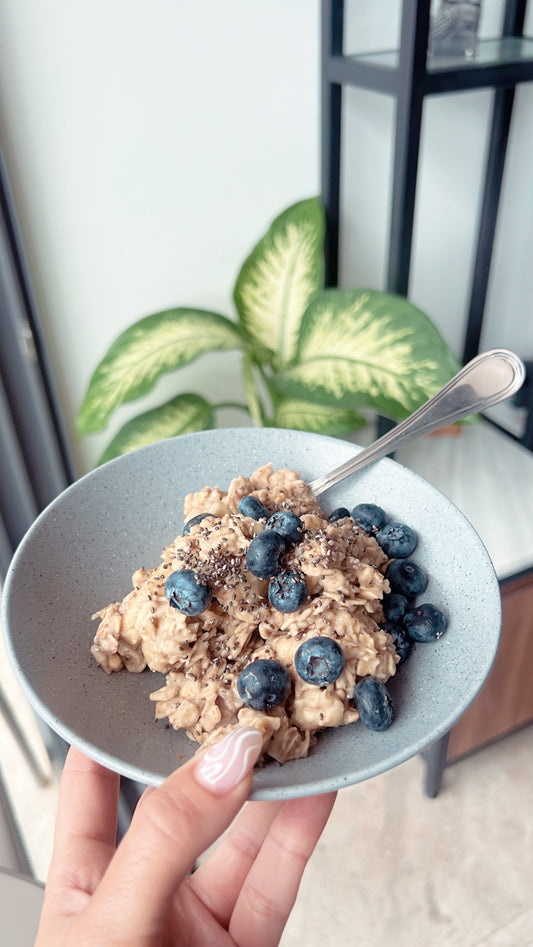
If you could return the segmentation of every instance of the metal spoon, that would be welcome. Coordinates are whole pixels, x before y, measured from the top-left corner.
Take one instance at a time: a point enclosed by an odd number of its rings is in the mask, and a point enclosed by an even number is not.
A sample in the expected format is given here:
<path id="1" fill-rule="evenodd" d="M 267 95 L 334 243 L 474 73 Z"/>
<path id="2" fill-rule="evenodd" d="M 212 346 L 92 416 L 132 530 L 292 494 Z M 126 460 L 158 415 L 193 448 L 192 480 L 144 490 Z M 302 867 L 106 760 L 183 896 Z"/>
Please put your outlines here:
<path id="1" fill-rule="evenodd" d="M 507 350 L 497 349 L 480 354 L 468 363 L 435 395 L 410 416 L 354 457 L 329 473 L 315 479 L 309 485 L 316 497 L 347 477 L 389 454 L 413 439 L 485 409 L 508 398 L 519 390 L 525 378 L 525 366 L 519 357 Z"/>

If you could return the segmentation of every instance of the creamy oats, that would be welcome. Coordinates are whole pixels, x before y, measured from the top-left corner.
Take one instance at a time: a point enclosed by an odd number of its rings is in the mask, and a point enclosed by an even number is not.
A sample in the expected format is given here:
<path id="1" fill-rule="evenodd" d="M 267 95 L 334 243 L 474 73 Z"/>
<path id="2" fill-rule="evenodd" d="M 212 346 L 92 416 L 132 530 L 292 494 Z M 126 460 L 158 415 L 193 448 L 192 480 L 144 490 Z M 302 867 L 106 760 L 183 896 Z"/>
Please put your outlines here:
<path id="1" fill-rule="evenodd" d="M 389 560 L 373 537 L 361 530 L 350 517 L 330 523 L 305 482 L 291 469 L 274 471 L 270 463 L 247 478 L 239 475 L 225 492 L 213 486 L 187 496 L 184 509 L 186 521 L 199 514 L 210 514 L 163 550 L 161 564 L 152 569 L 140 568 L 132 574 L 133 589 L 122 601 L 105 606 L 92 617 L 100 621 L 91 650 L 97 662 L 108 674 L 123 669 L 137 673 L 147 668 L 165 675 L 165 684 L 151 694 L 157 719 L 167 718 L 175 729 L 184 728 L 191 739 L 203 744 L 212 742 L 239 725 L 253 725 L 263 734 L 263 754 L 281 763 L 306 756 L 321 729 L 353 723 L 359 718 L 351 698 L 358 679 L 369 675 L 385 683 L 395 672 L 398 659 L 391 637 L 377 624 L 383 621 L 382 597 L 390 588 L 383 574 Z M 305 528 L 300 541 L 286 552 L 283 569 L 294 570 L 306 583 L 308 596 L 296 611 L 284 613 L 271 606 L 267 598 L 268 580 L 255 577 L 247 568 L 246 553 L 252 539 L 263 530 L 265 522 L 238 513 L 239 500 L 253 494 L 269 512 L 291 510 L 301 518 Z M 244 705 L 236 686 L 240 672 L 253 660 L 274 659 L 287 669 L 292 687 L 284 702 L 264 712 Z M 304 640 L 321 636 L 331 637 L 344 649 L 345 665 L 338 679 L 322 687 L 304 682 L 294 668 L 294 654 Z M 186 615 L 170 606 L 164 591 L 168 575 L 180 569 L 192 569 L 209 583 L 213 597 L 201 615 Z"/>

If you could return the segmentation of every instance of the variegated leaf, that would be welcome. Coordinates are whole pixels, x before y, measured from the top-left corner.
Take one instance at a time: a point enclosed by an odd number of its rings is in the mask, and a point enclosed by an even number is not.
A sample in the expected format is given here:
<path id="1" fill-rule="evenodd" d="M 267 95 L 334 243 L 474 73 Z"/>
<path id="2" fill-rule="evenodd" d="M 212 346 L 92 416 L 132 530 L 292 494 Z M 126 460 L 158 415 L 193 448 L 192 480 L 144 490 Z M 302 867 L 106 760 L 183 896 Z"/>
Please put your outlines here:
<path id="1" fill-rule="evenodd" d="M 182 434 L 209 429 L 213 426 L 213 415 L 211 407 L 207 401 L 198 395 L 186 393 L 177 396 L 166 403 L 148 411 L 132 419 L 123 426 L 100 457 L 99 465 L 138 448 L 164 439 Z"/>
<path id="2" fill-rule="evenodd" d="M 162 373 L 180 368 L 207 352 L 246 348 L 241 330 L 234 322 L 217 313 L 189 308 L 176 308 L 148 316 L 133 324 L 118 337 L 94 372 L 78 416 L 77 423 L 79 433 L 86 434 L 103 430 L 112 412 L 120 405 L 147 393 Z"/>
<path id="3" fill-rule="evenodd" d="M 322 259 L 324 232 L 324 214 L 318 199 L 309 199 L 297 203 L 277 217 L 242 266 L 235 285 L 234 298 L 240 320 L 252 339 L 270 351 L 272 363 L 278 367 L 290 363 L 295 354 L 301 319 L 311 297 L 322 287 Z"/>
<path id="4" fill-rule="evenodd" d="M 452 352 L 427 316 L 403 297 L 377 291 L 330 290 L 317 295 L 311 302 L 302 321 L 296 364 L 288 369 L 278 381 L 286 392 L 296 396 L 344 407 L 373 409 L 395 420 L 406 417 L 432 395 L 456 373 L 459 366 Z"/>
<path id="5" fill-rule="evenodd" d="M 363 426 L 367 423 L 364 418 L 353 410 L 339 408 L 326 404 L 307 401 L 289 397 L 284 399 L 277 405 L 273 420 L 274 426 L 282 428 L 294 429 L 336 436 L 342 436 Z"/>

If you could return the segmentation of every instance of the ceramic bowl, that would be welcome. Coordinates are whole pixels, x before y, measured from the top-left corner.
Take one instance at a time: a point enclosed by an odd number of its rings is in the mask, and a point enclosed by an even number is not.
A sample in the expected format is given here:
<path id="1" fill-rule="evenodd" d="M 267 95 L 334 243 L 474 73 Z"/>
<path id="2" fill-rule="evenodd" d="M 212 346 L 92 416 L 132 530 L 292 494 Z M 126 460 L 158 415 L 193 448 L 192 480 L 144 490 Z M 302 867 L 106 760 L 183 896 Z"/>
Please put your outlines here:
<path id="1" fill-rule="evenodd" d="M 149 694 L 164 683 L 163 676 L 147 671 L 137 675 L 124 671 L 108 676 L 96 664 L 89 651 L 96 628 L 90 615 L 109 602 L 118 601 L 131 590 L 131 574 L 140 565 L 156 566 L 163 548 L 182 531 L 184 495 L 210 484 L 226 489 L 235 475 L 248 475 L 265 463 L 294 469 L 309 481 L 348 460 L 359 448 L 344 440 L 288 430 L 235 428 L 186 435 L 151 445 L 97 468 L 64 491 L 37 519 L 15 553 L 3 591 L 2 622 L 9 656 L 19 682 L 35 710 L 58 734 L 110 768 L 143 783 L 155 785 L 196 752 L 197 745 L 162 721 L 155 721 Z M 258 799 L 287 798 L 337 789 L 374 776 L 412 757 L 447 732 L 474 699 L 491 668 L 499 640 L 501 620 L 499 587 L 490 558 L 472 526 L 448 499 L 410 470 L 387 458 L 346 480 L 320 497 L 326 513 L 341 505 L 351 509 L 357 502 L 374 502 L 383 507 L 391 519 L 407 523 L 418 532 L 419 544 L 414 557 L 431 577 L 422 600 L 430 601 L 448 614 L 450 627 L 442 638 L 432 644 L 420 644 L 390 683 L 396 717 L 390 729 L 376 733 L 358 723 L 323 732 L 308 758 L 280 765 L 272 761 L 255 772 L 251 797 Z"/>

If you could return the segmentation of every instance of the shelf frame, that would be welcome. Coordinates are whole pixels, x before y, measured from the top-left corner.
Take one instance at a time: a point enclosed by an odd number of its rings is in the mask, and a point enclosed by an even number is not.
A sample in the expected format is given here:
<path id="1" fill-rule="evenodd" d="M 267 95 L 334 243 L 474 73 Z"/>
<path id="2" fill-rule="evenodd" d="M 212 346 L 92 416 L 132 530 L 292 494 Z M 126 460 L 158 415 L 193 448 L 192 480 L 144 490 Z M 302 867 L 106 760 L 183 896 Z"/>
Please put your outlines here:
<path id="1" fill-rule="evenodd" d="M 427 58 L 431 0 L 403 0 L 400 33 L 400 49 L 389 53 L 346 55 L 344 51 L 344 0 L 322 0 L 322 119 L 321 192 L 326 214 L 325 285 L 338 285 L 339 267 L 342 114 L 342 90 L 346 84 L 394 97 L 396 101 L 392 191 L 386 283 L 386 290 L 408 297 L 421 134 L 424 100 L 428 96 L 486 89 L 494 90 L 484 174 L 481 215 L 479 220 L 462 353 L 463 362 L 471 359 L 479 351 L 509 133 L 517 84 L 533 81 L 533 40 L 523 36 L 527 0 L 506 0 L 500 37 L 495 41 L 499 43 L 501 59 L 491 62 L 457 60 L 456 64 Z M 533 403 L 521 442 L 533 451 Z M 516 57 L 516 42 L 525 43 L 526 55 Z M 387 54 L 394 65 L 382 63 Z"/>

